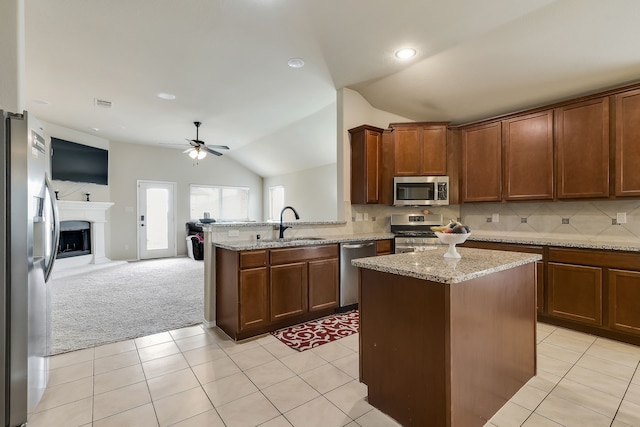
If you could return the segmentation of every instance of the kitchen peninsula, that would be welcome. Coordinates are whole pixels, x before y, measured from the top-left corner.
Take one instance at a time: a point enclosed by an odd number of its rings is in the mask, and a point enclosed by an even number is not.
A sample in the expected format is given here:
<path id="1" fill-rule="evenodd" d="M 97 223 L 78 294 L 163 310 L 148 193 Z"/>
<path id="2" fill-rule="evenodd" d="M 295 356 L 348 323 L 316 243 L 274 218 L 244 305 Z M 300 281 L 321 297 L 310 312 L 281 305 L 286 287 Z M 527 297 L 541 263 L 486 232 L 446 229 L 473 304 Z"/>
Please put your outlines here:
<path id="1" fill-rule="evenodd" d="M 455 261 L 443 258 L 446 247 L 433 250 L 354 260 L 352 264 L 360 268 L 360 380 L 368 385 L 368 402 L 405 426 L 481 426 L 536 373 L 536 273 L 535 262 L 541 259 L 541 255 L 534 254 L 459 248 L 462 258 Z"/>

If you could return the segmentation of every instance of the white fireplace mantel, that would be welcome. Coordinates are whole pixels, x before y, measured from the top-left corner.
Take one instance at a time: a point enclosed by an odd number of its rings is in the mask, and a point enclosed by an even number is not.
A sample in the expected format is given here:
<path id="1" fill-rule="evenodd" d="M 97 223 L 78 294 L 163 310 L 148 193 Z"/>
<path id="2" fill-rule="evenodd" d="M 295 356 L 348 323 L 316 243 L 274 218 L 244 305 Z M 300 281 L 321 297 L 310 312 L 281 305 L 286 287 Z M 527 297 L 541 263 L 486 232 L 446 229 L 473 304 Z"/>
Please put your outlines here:
<path id="1" fill-rule="evenodd" d="M 111 202 L 63 201 L 65 200 L 57 200 L 59 221 L 87 221 L 91 223 L 91 255 L 63 259 L 57 260 L 55 264 L 64 267 L 67 263 L 69 267 L 78 265 L 78 263 L 85 264 L 98 264 L 111 261 L 106 257 L 105 244 L 105 224 L 107 221 L 107 210 L 115 204 Z"/>

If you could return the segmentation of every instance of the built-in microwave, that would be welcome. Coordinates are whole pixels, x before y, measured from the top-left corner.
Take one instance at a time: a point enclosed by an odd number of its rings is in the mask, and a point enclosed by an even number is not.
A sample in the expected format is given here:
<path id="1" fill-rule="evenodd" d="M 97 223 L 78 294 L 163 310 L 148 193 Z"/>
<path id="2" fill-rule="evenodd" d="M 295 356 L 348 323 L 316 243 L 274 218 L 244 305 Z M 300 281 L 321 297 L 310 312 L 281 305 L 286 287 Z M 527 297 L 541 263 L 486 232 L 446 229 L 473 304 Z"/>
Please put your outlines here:
<path id="1" fill-rule="evenodd" d="M 418 206 L 445 205 L 449 204 L 449 176 L 411 176 L 409 177 L 394 177 L 394 206 Z"/>

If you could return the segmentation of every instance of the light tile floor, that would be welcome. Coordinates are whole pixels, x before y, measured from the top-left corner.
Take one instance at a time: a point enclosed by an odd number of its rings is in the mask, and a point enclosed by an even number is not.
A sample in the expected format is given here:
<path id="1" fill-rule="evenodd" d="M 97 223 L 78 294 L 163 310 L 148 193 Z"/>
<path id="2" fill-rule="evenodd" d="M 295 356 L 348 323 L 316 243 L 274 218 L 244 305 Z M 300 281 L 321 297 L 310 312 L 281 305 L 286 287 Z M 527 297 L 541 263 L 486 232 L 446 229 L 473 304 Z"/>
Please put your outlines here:
<path id="1" fill-rule="evenodd" d="M 236 344 L 218 330 L 195 326 L 51 357 L 49 385 L 41 402 L 29 419 L 29 427 L 178 426 L 182 427 L 251 426 L 279 427 L 284 426 L 361 426 L 382 427 L 399 425 L 366 402 L 367 387 L 358 381 L 358 334 L 302 353 L 290 349 L 270 335 Z M 538 375 L 530 381 L 486 424 L 490 427 L 537 426 L 640 426 L 640 348 L 544 324 L 538 324 Z"/>

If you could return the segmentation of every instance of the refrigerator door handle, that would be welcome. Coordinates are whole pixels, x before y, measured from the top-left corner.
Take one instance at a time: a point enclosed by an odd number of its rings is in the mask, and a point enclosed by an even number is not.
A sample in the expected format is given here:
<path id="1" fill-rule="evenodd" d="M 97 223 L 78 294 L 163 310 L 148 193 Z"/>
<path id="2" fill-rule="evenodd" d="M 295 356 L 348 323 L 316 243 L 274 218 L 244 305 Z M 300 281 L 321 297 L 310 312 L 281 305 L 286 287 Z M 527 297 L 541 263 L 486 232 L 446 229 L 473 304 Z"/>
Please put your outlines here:
<path id="1" fill-rule="evenodd" d="M 52 188 L 49 180 L 47 174 L 45 174 L 45 188 L 48 193 L 51 206 L 52 219 L 51 230 L 51 239 L 46 239 L 51 242 L 51 247 L 48 252 L 50 255 L 46 262 L 44 274 L 45 278 L 45 282 L 47 282 L 51 274 L 55 260 L 59 242 L 59 231 L 60 229 L 59 218 L 55 194 Z"/>

